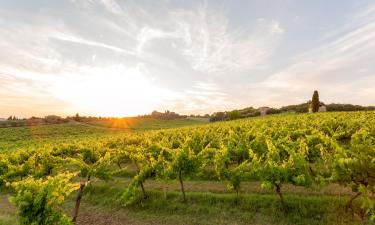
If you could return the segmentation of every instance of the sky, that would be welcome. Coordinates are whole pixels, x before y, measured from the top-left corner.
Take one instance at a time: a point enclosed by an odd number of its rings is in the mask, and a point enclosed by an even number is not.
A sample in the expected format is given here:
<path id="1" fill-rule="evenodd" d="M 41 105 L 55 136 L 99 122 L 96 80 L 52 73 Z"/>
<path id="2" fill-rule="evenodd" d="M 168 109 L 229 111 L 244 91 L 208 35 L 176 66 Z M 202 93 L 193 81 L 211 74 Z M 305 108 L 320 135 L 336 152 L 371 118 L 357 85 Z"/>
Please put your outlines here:
<path id="1" fill-rule="evenodd" d="M 72 115 L 77 112 L 84 115 L 111 116 L 130 116 L 149 113 L 154 110 L 162 111 L 169 110 L 184 114 L 202 114 L 239 108 L 268 106 L 275 107 L 306 102 L 310 99 L 314 90 L 319 91 L 321 101 L 328 103 L 348 103 L 366 105 L 375 105 L 375 2 L 371 0 L 329 0 L 207 0 L 203 1 L 151 0 L 0 0 L 0 118 L 12 115 L 23 117 L 53 115 Z"/>

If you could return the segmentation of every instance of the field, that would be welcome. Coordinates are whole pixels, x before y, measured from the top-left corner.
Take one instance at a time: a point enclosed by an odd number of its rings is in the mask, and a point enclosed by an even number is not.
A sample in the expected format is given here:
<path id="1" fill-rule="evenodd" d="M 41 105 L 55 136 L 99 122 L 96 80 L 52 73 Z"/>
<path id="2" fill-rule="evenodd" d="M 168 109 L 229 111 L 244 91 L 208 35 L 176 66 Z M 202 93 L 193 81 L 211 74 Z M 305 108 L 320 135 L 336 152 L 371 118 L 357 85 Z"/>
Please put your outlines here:
<path id="1" fill-rule="evenodd" d="M 116 119 L 99 121 L 89 122 L 86 124 L 103 127 L 117 129 L 143 130 L 153 130 L 171 128 L 175 128 L 185 126 L 201 124 L 208 122 L 208 119 L 183 119 L 163 120 L 151 118 L 125 118 L 121 119 Z"/>
<path id="2" fill-rule="evenodd" d="M 42 147 L 48 144 L 58 144 L 76 142 L 84 142 L 93 139 L 112 137 L 122 133 L 138 131 L 164 129 L 173 128 L 191 125 L 203 124 L 206 121 L 199 121 L 191 119 L 159 120 L 150 118 L 134 118 L 130 119 L 114 119 L 105 121 L 89 122 L 78 122 L 72 121 L 68 123 L 47 125 L 13 127 L 5 128 L 0 128 L 0 151 L 11 150 L 24 147 L 30 148 L 30 147 L 34 148 L 38 146 Z"/>
<path id="3" fill-rule="evenodd" d="M 71 216 L 76 203 L 77 185 L 81 180 L 85 185 L 77 224 L 273 224 L 375 224 L 371 218 L 374 214 L 375 156 L 375 112 L 354 112 L 350 113 L 330 113 L 279 115 L 206 124 L 202 121 L 185 120 L 157 121 L 150 119 L 139 121 L 124 120 L 89 123 L 76 123 L 0 129 L 0 185 L 2 189 L 0 196 L 0 225 L 18 224 L 20 220 L 35 212 L 42 203 L 37 196 L 46 198 L 54 203 L 43 208 L 51 207 L 50 213 L 60 219 Z M 8 196 L 13 196 L 14 207 L 9 203 Z M 22 214 L 15 215 L 21 208 Z M 33 198 L 27 198 L 31 192 Z"/>

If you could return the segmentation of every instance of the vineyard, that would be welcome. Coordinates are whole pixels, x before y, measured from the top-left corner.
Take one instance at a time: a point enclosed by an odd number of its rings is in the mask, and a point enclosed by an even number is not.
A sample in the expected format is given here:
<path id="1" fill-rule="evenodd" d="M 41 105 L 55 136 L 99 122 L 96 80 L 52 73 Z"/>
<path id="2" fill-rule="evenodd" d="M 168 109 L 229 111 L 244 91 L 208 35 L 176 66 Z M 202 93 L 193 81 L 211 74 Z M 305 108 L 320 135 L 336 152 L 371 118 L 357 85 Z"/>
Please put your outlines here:
<path id="1" fill-rule="evenodd" d="M 62 143 L 83 142 L 90 142 L 99 139 L 104 139 L 132 131 L 141 131 L 163 129 L 180 127 L 190 125 L 195 125 L 204 123 L 204 121 L 200 121 L 189 119 L 161 120 L 149 118 L 124 118 L 119 119 L 91 122 L 79 122 L 73 121 L 69 123 L 45 125 L 14 127 L 0 129 L 0 152 L 22 148 L 44 148 L 47 144 L 55 146 Z"/>
<path id="2" fill-rule="evenodd" d="M 56 141 L 43 141 L 43 133 L 20 130 L 11 134 L 4 127 L 0 136 L 7 138 L 0 141 L 1 146 L 5 151 L 0 152 L 0 186 L 4 193 L 8 193 L 10 201 L 17 209 L 17 224 L 73 224 L 80 219 L 84 204 L 92 203 L 104 208 L 114 206 L 123 209 L 128 209 L 137 217 L 145 216 L 137 213 L 153 211 L 162 216 L 161 224 L 339 224 L 373 224 L 375 216 L 375 112 L 350 112 L 344 113 L 326 113 L 279 115 L 160 130 L 137 132 L 120 132 L 116 130 L 104 134 L 103 129 L 91 127 L 77 132 L 67 125 L 54 125 L 65 126 L 65 131 L 76 135 L 74 139 L 56 133 L 50 138 Z M 32 138 L 34 134 L 41 139 L 37 145 L 31 141 L 18 140 Z M 199 221 L 188 218 L 199 213 Z M 186 217 L 176 218 L 175 214 L 186 214 Z M 212 216 L 205 222 L 204 214 Z M 51 127 L 49 134 L 57 131 Z M 222 183 L 227 189 L 218 188 Z"/>

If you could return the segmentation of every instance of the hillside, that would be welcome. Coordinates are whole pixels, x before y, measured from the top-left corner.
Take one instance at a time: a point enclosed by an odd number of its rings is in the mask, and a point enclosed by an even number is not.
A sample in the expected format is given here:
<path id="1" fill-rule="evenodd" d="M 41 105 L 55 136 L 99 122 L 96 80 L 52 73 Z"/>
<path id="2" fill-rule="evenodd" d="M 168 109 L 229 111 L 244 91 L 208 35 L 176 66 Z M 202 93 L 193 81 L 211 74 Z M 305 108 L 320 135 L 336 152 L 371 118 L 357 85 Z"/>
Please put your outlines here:
<path id="1" fill-rule="evenodd" d="M 56 124 L 36 125 L 29 126 L 25 125 L 20 127 L 12 127 L 0 128 L 0 151 L 5 150 L 9 150 L 26 146 L 41 146 L 47 144 L 61 144 L 79 141 L 85 141 L 92 139 L 111 137 L 128 132 L 164 129 L 175 128 L 187 126 L 203 124 L 207 122 L 203 120 L 189 119 L 182 119 L 164 120 L 149 118 L 129 118 L 125 119 L 117 119 L 97 121 L 87 122 L 81 122 L 71 121 L 67 123 Z"/>

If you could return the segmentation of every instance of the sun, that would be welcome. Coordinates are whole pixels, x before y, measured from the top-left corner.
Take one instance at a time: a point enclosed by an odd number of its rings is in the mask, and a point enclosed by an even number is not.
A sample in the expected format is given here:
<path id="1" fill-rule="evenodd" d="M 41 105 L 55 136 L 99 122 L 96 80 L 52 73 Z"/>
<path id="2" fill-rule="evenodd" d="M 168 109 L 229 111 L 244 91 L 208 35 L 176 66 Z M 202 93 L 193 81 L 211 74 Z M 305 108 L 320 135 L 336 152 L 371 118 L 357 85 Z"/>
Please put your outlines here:
<path id="1" fill-rule="evenodd" d="M 86 68 L 83 70 L 57 77 L 50 85 L 49 90 L 54 96 L 68 103 L 79 112 L 87 113 L 91 115 L 112 116 L 119 117 L 126 116 L 130 116 L 149 113 L 153 110 L 170 100 L 177 99 L 179 95 L 169 90 L 163 89 L 154 84 L 149 78 L 144 75 L 137 69 L 128 68 L 120 66 Z"/>

